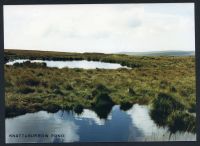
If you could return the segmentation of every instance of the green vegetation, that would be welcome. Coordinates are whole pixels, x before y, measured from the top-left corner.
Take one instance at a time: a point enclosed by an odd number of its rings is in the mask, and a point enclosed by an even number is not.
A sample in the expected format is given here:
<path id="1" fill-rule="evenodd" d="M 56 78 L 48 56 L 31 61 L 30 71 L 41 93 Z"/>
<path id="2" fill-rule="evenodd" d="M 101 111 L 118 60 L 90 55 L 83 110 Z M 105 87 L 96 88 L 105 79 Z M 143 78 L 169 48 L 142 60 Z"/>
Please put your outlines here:
<path id="1" fill-rule="evenodd" d="M 195 133 L 196 129 L 195 118 L 192 114 L 188 112 L 188 109 L 186 104 L 182 103 L 181 99 L 177 99 L 179 98 L 172 96 L 174 95 L 169 95 L 165 93 L 159 93 L 157 98 L 155 98 L 152 104 L 153 105 L 150 113 L 153 120 L 160 126 L 164 126 L 168 125 L 169 128 L 172 133 L 174 133 L 178 131 L 187 131 Z"/>
<path id="2" fill-rule="evenodd" d="M 46 63 L 32 63 L 29 61 L 27 61 L 23 63 L 14 63 L 13 66 L 16 67 L 30 67 L 34 68 L 39 67 L 46 67 L 47 66 Z"/>
<path id="3" fill-rule="evenodd" d="M 52 112 L 58 111 L 60 109 L 71 109 L 80 114 L 84 108 L 91 108 L 98 114 L 100 118 L 106 118 L 111 109 L 114 104 L 119 104 L 122 110 L 127 110 L 135 103 L 152 105 L 151 114 L 152 117 L 156 122 L 160 126 L 168 125 L 172 131 L 180 130 L 189 131 L 195 131 L 195 117 L 191 114 L 195 112 L 196 105 L 195 92 L 195 58 L 191 56 L 185 57 L 177 57 L 169 56 L 157 57 L 119 55 L 115 54 L 91 53 L 73 53 L 53 52 L 31 51 L 5 50 L 5 61 L 16 59 L 32 59 L 55 60 L 88 60 L 108 62 L 114 63 L 114 62 L 131 67 L 131 69 L 121 68 L 113 70 L 109 69 L 73 69 L 65 68 L 61 69 L 55 68 L 49 68 L 43 63 L 35 63 L 27 62 L 11 66 L 5 65 L 5 73 L 6 117 L 15 116 L 29 112 L 33 112 L 41 110 L 46 110 Z M 174 126 L 179 123 L 180 127 Z"/>
<path id="4" fill-rule="evenodd" d="M 176 98 L 170 95 L 163 93 L 159 93 L 157 98 L 155 99 L 154 99 L 152 108 L 151 113 L 152 118 L 156 120 L 158 125 L 166 125 L 167 119 L 169 115 L 173 112 L 177 110 L 180 111 L 184 110 L 185 106 L 181 103 L 180 103 L 179 99 Z"/>

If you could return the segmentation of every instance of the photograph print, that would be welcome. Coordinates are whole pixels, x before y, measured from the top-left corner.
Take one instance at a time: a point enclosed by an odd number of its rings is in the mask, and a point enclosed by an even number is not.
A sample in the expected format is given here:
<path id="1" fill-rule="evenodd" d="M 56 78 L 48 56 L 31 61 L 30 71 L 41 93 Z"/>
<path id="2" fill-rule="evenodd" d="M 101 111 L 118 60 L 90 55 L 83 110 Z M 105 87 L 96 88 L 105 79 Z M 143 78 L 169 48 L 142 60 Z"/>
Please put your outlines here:
<path id="1" fill-rule="evenodd" d="M 195 63 L 195 36 L 194 3 L 147 3 L 139 4 L 72 4 L 42 5 L 4 5 L 4 68 L 5 90 L 5 143 L 62 143 L 85 142 L 123 142 L 176 141 L 196 141 L 196 96 Z"/>

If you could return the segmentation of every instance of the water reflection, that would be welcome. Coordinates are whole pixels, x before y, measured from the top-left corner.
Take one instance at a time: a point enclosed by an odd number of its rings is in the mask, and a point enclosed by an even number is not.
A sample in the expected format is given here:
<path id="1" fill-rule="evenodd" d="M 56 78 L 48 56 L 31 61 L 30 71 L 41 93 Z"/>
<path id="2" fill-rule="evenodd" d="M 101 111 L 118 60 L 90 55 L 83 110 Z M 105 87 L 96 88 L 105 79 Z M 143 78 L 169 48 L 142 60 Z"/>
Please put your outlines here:
<path id="1" fill-rule="evenodd" d="M 107 119 L 108 116 L 112 109 L 113 105 L 106 105 L 102 106 L 93 107 L 95 108 L 93 109 L 100 119 Z"/>
<path id="2" fill-rule="evenodd" d="M 88 109 L 84 109 L 81 115 L 75 115 L 75 119 L 80 120 L 85 120 L 83 119 L 88 120 L 88 121 L 91 126 L 93 122 L 97 125 L 104 125 L 106 121 L 106 120 L 110 120 L 112 119 L 112 115 L 110 113 L 107 117 L 107 119 L 103 119 L 99 118 L 97 114 L 93 111 Z"/>
<path id="3" fill-rule="evenodd" d="M 182 141 L 189 140 L 196 140 L 196 135 L 189 133 L 177 133 L 173 135 L 169 138 L 170 133 L 169 133 L 167 128 L 163 128 L 157 127 L 153 120 L 152 121 L 149 115 L 149 110 L 147 106 L 142 106 L 135 104 L 132 108 L 126 111 L 120 110 L 120 106 L 116 105 L 111 108 L 111 112 L 107 112 L 107 118 L 100 118 L 99 115 L 94 110 L 84 109 L 81 114 L 77 114 L 72 111 L 59 111 L 53 114 L 42 111 L 35 113 L 27 114 L 13 118 L 6 119 L 6 143 L 28 143 L 32 142 L 36 143 L 69 142 L 75 142 L 79 141 L 84 142 L 110 142 L 143 141 L 153 141 L 184 140 Z M 50 135 L 48 138 L 37 137 L 27 138 L 17 138 L 9 137 L 10 134 L 46 134 Z M 51 133 L 52 134 L 64 135 L 64 137 L 51 137 Z"/>
<path id="4" fill-rule="evenodd" d="M 44 111 L 40 111 L 40 112 L 28 114 L 21 116 L 15 117 L 17 118 L 6 119 L 6 142 L 11 143 L 30 143 L 34 142 L 37 143 L 56 142 L 60 141 L 60 142 L 64 141 L 65 142 L 71 142 L 78 141 L 79 139 L 79 135 L 77 135 L 78 125 L 75 124 L 72 120 L 68 119 L 63 120 L 59 115 L 60 114 L 56 114 L 48 113 Z M 48 137 L 38 137 L 40 136 L 32 137 L 26 137 L 24 136 L 20 138 L 15 137 L 15 138 L 11 137 L 9 137 L 14 135 L 16 136 L 20 134 L 23 134 L 27 136 L 29 135 L 40 134 L 42 135 L 47 133 Z M 64 134 L 65 136 L 61 138 L 57 137 L 55 137 L 55 134 L 61 134 L 59 135 Z M 54 134 L 54 136 L 51 136 L 51 134 Z"/>
<path id="5" fill-rule="evenodd" d="M 127 114 L 130 115 L 130 116 L 132 120 L 132 125 L 134 125 L 139 128 L 139 129 L 142 133 L 143 136 L 139 137 L 138 138 L 139 141 L 191 141 L 196 140 L 196 138 L 195 134 L 190 133 L 186 132 L 182 133 L 180 132 L 176 132 L 176 133 L 171 135 L 167 127 L 158 127 L 156 123 L 153 121 L 149 115 L 149 108 L 148 110 L 147 106 L 143 106 L 136 104 L 131 108 L 131 109 L 127 111 Z M 133 130 L 132 128 L 131 130 Z"/>
<path id="6" fill-rule="evenodd" d="M 129 68 L 127 67 L 119 65 L 121 64 L 115 63 L 108 63 L 97 61 L 89 61 L 85 60 L 77 61 L 56 61 L 40 60 L 31 60 L 31 62 L 45 62 L 47 65 L 47 67 L 54 67 L 61 68 L 59 69 L 66 67 L 71 68 L 75 68 L 92 69 L 100 68 L 103 69 L 112 69 L 125 68 Z M 27 59 L 17 59 L 19 60 L 10 61 L 5 64 L 8 65 L 13 65 L 15 63 L 22 63 L 26 61 L 30 61 Z"/>

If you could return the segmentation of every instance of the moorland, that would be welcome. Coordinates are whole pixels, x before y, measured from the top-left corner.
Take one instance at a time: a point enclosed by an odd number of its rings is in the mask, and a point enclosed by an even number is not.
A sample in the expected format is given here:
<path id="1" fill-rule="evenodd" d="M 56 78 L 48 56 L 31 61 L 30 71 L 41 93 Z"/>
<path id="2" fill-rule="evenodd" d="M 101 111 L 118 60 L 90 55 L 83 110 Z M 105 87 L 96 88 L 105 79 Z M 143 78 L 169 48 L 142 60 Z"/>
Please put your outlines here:
<path id="1" fill-rule="evenodd" d="M 150 105 L 151 111 L 151 116 L 159 126 L 169 126 L 172 132 L 177 130 L 195 132 L 196 128 L 196 116 L 195 118 L 196 100 L 195 73 L 195 56 L 133 56 L 121 54 L 88 53 L 56 52 L 40 51 L 16 50 L 6 49 L 8 50 L 4 50 L 4 58 L 5 62 L 4 69 L 5 75 L 5 97 L 6 117 L 11 117 L 27 113 L 43 110 L 54 112 L 60 109 L 73 110 L 78 113 L 81 113 L 84 108 L 94 109 L 98 111 L 101 107 L 118 104 L 122 110 L 126 110 L 136 103 Z M 65 61 L 80 60 L 96 61 L 112 63 L 117 63 L 130 68 L 106 69 L 102 69 L 98 68 L 94 69 L 68 68 L 67 67 L 60 69 L 47 67 L 46 63 L 32 63 L 29 61 L 22 63 L 16 63 L 11 66 L 6 64 L 6 63 L 16 59 L 43 60 Z"/>

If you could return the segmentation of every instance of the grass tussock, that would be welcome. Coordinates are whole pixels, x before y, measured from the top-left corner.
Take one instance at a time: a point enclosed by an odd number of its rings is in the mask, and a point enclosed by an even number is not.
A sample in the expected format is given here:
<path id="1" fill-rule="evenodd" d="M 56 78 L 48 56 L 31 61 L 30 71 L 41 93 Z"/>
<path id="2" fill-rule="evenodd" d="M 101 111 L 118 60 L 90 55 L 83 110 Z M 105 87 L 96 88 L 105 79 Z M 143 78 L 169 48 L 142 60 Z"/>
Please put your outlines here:
<path id="1" fill-rule="evenodd" d="M 159 93 L 156 99 L 155 98 L 152 104 L 152 108 L 150 112 L 151 118 L 160 126 L 166 126 L 166 124 L 169 128 L 170 132 L 174 133 L 178 131 L 186 131 L 195 133 L 196 129 L 195 119 L 196 119 L 189 111 L 187 107 L 188 106 L 183 103 L 181 103 L 181 100 L 177 97 L 169 94 L 163 93 Z"/>

